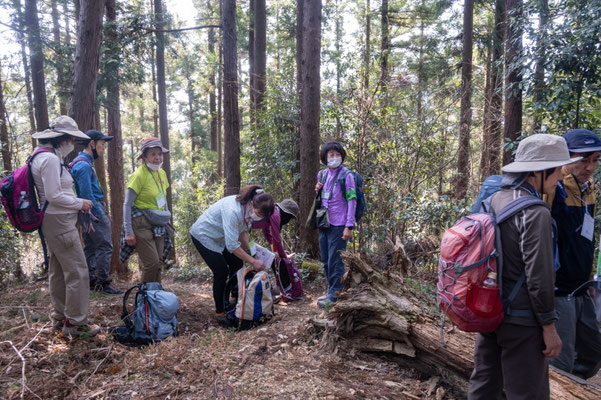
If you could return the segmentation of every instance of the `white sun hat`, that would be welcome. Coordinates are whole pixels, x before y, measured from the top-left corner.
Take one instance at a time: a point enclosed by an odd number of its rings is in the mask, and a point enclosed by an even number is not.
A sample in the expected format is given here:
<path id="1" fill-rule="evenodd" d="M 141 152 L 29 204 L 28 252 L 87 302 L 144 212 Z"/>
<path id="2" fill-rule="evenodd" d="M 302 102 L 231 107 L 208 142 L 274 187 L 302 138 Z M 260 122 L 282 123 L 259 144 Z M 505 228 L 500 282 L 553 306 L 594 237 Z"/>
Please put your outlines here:
<path id="1" fill-rule="evenodd" d="M 91 138 L 81 131 L 79 129 L 77 124 L 71 117 L 62 115 L 58 117 L 54 122 L 54 124 L 47 129 L 41 132 L 34 133 L 32 136 L 35 139 L 48 139 L 58 137 L 64 135 L 70 135 L 79 138 L 88 140 Z"/>
<path id="2" fill-rule="evenodd" d="M 513 162 L 502 167 L 502 171 L 510 173 L 531 172 L 541 171 L 552 168 L 570 164 L 580 161 L 583 157 L 570 158 L 570 154 L 565 139 L 560 136 L 548 134 L 535 134 L 524 139 L 519 143 L 515 157 Z"/>

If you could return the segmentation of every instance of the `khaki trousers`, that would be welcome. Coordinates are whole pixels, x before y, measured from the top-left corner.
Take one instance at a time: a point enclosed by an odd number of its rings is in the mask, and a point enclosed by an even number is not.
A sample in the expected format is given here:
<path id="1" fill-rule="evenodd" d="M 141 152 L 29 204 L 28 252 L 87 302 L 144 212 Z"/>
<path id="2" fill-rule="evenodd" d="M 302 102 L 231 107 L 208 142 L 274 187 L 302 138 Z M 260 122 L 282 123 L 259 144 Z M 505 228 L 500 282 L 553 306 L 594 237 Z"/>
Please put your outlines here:
<path id="1" fill-rule="evenodd" d="M 77 220 L 77 213 L 69 214 L 45 214 L 41 229 L 47 243 L 50 257 L 49 266 L 49 284 L 51 303 L 53 307 L 52 318 L 56 320 L 63 320 L 68 319 L 72 325 L 81 325 L 87 323 L 89 303 L 89 280 L 88 269 L 79 234 L 76 226 Z"/>
<path id="2" fill-rule="evenodd" d="M 152 230 L 152 226 L 144 216 L 140 216 L 132 219 L 132 225 L 136 240 L 136 248 L 141 264 L 140 269 L 142 282 L 161 282 L 161 276 L 162 256 L 164 248 L 164 237 L 154 237 Z"/>

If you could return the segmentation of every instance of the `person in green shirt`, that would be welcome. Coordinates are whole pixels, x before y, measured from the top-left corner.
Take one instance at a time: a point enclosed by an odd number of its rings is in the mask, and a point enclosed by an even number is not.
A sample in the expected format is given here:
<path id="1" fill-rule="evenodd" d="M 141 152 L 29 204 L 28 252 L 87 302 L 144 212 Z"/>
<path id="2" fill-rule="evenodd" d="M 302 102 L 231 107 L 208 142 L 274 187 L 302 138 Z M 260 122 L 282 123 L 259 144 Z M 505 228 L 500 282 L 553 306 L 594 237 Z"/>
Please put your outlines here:
<path id="1" fill-rule="evenodd" d="M 162 144 L 158 138 L 151 137 L 144 140 L 141 145 L 141 152 L 137 159 L 142 159 L 142 163 L 129 178 L 123 207 L 124 221 L 125 241 L 128 245 L 136 248 L 141 262 L 141 282 L 161 282 L 161 265 L 164 258 L 165 243 L 168 239 L 169 233 L 167 226 L 171 218 L 171 214 L 167 207 L 166 192 L 169 185 L 165 171 L 161 168 L 164 155 L 168 150 Z"/>

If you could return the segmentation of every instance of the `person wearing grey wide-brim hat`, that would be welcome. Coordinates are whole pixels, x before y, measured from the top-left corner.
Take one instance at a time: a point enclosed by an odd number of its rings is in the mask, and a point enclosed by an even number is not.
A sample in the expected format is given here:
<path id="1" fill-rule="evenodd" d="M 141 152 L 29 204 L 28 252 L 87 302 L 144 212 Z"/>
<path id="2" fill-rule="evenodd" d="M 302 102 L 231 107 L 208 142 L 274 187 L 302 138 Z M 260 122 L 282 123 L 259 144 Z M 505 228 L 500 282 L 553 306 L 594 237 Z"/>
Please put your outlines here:
<path id="1" fill-rule="evenodd" d="M 504 320 L 494 332 L 477 334 L 474 356 L 474 368 L 468 385 L 468 399 L 483 399 L 500 398 L 503 391 L 508 399 L 549 399 L 548 358 L 555 358 L 561 350 L 561 341 L 555 328 L 557 317 L 554 298 L 554 245 L 551 212 L 544 204 L 538 203 L 524 209 L 505 221 L 499 224 L 503 261 L 500 288 L 505 299 L 515 290 L 515 296 L 506 309 Z M 540 198 L 544 195 L 552 195 L 561 177 L 561 167 L 577 162 L 580 158 L 571 159 L 566 142 L 561 136 L 538 134 L 526 138 L 519 143 L 514 161 L 502 168 L 512 182 L 493 195 L 490 200 L 491 209 L 499 211 L 520 197 L 529 196 Z"/>
<path id="2" fill-rule="evenodd" d="M 274 212 L 269 219 L 265 219 L 260 221 L 252 221 L 252 229 L 262 229 L 263 234 L 267 242 L 272 245 L 274 250 L 282 258 L 287 258 L 293 255 L 288 255 L 285 250 L 282 242 L 281 233 L 281 228 L 293 219 L 296 219 L 299 211 L 299 206 L 293 199 L 285 199 L 280 202 L 275 204 Z"/>
<path id="3" fill-rule="evenodd" d="M 51 315 L 55 328 L 67 336 L 94 335 L 100 331 L 100 326 L 88 324 L 89 294 L 89 284 L 88 269 L 77 226 L 78 211 L 89 212 L 93 204 L 90 200 L 76 197 L 73 191 L 73 178 L 63 165 L 64 158 L 73 151 L 75 139 L 89 139 L 78 127 L 76 122 L 68 116 L 60 116 L 54 121 L 53 125 L 41 132 L 36 133 L 32 136 L 40 142 L 34 153 L 36 155 L 30 163 L 33 179 L 41 205 L 46 205 L 45 213 L 41 229 L 47 243 L 50 256 L 49 265 L 49 285 L 50 297 L 53 310 Z"/>
<path id="4" fill-rule="evenodd" d="M 601 297 L 601 290 L 596 289 L 597 283 L 591 280 L 596 244 L 594 229 L 594 218 L 596 210 L 595 182 L 593 176 L 601 157 L 601 139 L 592 131 L 585 129 L 571 129 L 563 135 L 572 156 L 582 156 L 579 162 L 564 166 L 562 170 L 563 177 L 553 198 L 548 199 L 558 231 L 559 268 L 556 272 L 555 285 L 555 300 L 558 317 L 556 328 L 562 342 L 562 350 L 558 357 L 550 361 L 554 367 L 588 380 L 601 369 L 601 336 L 594 303 L 591 297 L 591 286 L 595 287 L 595 298 Z"/>

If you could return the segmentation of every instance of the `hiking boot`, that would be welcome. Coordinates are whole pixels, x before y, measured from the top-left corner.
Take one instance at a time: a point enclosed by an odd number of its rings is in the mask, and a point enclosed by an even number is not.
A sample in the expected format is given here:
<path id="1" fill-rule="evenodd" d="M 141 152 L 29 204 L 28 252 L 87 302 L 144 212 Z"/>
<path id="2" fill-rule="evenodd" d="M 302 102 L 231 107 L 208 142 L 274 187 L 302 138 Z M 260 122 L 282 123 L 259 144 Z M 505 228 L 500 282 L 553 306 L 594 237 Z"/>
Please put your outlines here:
<path id="1" fill-rule="evenodd" d="M 114 287 L 109 283 L 103 285 L 100 291 L 106 294 L 121 294 L 124 292 L 123 291 L 119 289 Z"/>
<path id="2" fill-rule="evenodd" d="M 322 296 L 321 295 L 318 299 L 318 303 L 320 301 L 322 301 L 328 298 L 328 295 L 326 294 Z"/>
<path id="3" fill-rule="evenodd" d="M 62 330 L 63 335 L 69 337 L 73 337 L 86 336 L 91 337 L 96 335 L 101 332 L 101 327 L 97 325 L 92 324 L 78 325 L 73 325 L 66 319 Z"/>
<path id="4" fill-rule="evenodd" d="M 333 300 L 326 296 L 322 299 L 318 299 L 317 303 L 318 307 L 319 307 L 323 309 L 327 309 L 333 306 L 336 302 L 336 300 Z"/>

